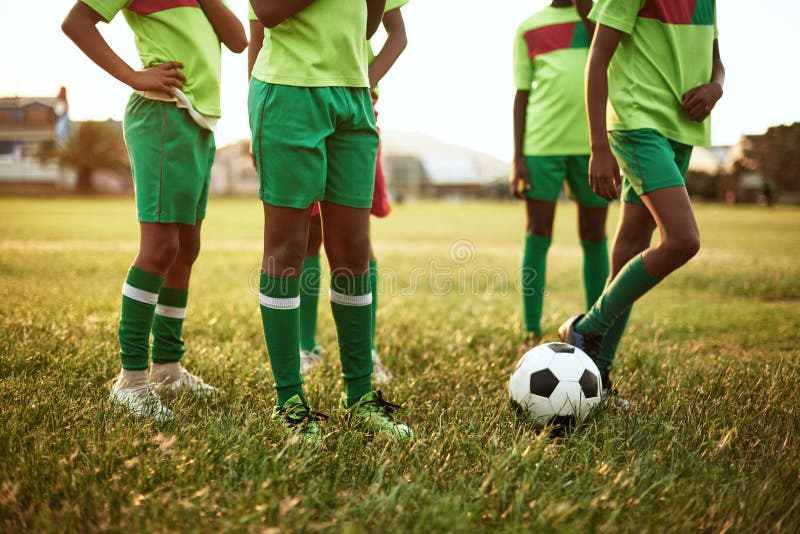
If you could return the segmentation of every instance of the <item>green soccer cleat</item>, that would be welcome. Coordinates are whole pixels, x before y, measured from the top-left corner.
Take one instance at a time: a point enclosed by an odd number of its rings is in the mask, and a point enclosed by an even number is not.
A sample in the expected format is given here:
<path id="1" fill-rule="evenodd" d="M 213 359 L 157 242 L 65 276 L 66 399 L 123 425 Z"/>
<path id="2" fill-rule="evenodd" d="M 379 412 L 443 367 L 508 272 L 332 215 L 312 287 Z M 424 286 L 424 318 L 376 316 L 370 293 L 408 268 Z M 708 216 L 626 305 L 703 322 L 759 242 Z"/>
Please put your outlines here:
<path id="1" fill-rule="evenodd" d="M 328 419 L 328 416 L 320 412 L 313 411 L 299 395 L 294 395 L 285 402 L 283 406 L 275 407 L 272 414 L 272 419 L 278 421 L 282 422 L 286 429 L 291 432 L 296 434 L 302 441 L 318 445 L 321 444 L 324 436 L 320 423 Z"/>
<path id="2" fill-rule="evenodd" d="M 376 390 L 363 395 L 359 401 L 347 410 L 352 417 L 375 434 L 402 441 L 407 441 L 413 439 L 414 435 L 409 427 L 394 420 L 393 412 L 401 407 L 385 400 L 380 390 Z"/>

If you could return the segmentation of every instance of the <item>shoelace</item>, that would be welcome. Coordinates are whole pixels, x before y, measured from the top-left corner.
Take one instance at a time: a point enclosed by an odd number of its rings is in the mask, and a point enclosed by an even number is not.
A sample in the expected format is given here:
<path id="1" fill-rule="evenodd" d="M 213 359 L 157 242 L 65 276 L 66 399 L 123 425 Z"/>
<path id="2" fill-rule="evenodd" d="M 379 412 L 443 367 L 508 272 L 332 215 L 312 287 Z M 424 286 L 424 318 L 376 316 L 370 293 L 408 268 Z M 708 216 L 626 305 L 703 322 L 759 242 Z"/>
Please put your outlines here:
<path id="1" fill-rule="evenodd" d="M 137 400 L 149 406 L 158 408 L 160 411 L 162 408 L 160 398 L 151 385 L 144 385 L 132 390 L 132 396 Z"/>
<path id="2" fill-rule="evenodd" d="M 294 425 L 306 424 L 310 422 L 324 422 L 330 419 L 328 415 L 312 409 L 307 404 L 302 404 L 305 413 L 298 417 L 297 412 L 297 405 L 290 410 L 283 407 L 279 412 L 286 420 L 289 424 Z"/>
<path id="3" fill-rule="evenodd" d="M 390 417 L 393 421 L 393 416 L 395 411 L 402 408 L 402 406 L 392 403 L 388 401 L 384 398 L 382 393 L 380 389 L 375 391 L 376 397 L 373 402 L 379 406 L 377 407 L 383 408 L 383 410 L 389 418 Z"/>

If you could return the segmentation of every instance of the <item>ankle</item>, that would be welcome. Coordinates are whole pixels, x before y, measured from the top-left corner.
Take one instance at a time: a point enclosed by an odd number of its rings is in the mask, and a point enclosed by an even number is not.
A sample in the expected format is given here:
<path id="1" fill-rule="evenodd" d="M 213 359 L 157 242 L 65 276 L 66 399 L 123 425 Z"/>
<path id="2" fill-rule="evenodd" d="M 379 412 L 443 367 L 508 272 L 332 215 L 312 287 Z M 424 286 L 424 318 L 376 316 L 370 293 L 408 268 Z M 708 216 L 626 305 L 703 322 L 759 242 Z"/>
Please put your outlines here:
<path id="1" fill-rule="evenodd" d="M 150 379 L 156 383 L 169 383 L 179 379 L 181 374 L 182 368 L 180 362 L 169 362 L 165 363 L 153 363 L 150 372 Z"/>
<path id="2" fill-rule="evenodd" d="M 141 387 L 147 386 L 149 383 L 148 373 L 146 369 L 140 370 L 132 370 L 122 369 L 118 377 L 116 384 L 119 389 L 135 389 Z"/>

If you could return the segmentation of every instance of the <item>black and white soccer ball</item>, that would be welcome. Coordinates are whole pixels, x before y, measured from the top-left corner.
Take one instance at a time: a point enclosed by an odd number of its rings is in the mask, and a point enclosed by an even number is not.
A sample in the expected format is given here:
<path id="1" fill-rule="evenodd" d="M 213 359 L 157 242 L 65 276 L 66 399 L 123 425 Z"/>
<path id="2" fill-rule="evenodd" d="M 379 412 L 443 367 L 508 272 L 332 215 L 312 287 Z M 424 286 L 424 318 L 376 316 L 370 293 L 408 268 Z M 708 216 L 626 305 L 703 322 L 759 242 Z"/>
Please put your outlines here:
<path id="1" fill-rule="evenodd" d="M 591 358 L 581 350 L 571 345 L 563 343 L 546 343 L 533 348 L 522 356 L 509 380 L 509 392 L 512 404 L 518 411 L 542 425 L 554 425 L 564 427 L 573 427 L 583 421 L 592 409 L 600 403 L 601 399 L 602 384 L 599 370 Z"/>

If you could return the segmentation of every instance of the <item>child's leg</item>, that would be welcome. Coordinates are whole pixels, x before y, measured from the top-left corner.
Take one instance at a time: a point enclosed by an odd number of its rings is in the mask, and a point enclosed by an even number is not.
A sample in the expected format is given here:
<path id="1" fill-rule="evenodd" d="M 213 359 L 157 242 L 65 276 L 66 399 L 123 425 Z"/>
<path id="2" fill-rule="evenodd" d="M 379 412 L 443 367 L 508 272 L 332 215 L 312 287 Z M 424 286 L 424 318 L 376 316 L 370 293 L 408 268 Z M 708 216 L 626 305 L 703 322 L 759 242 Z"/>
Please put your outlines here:
<path id="1" fill-rule="evenodd" d="M 652 215 L 658 227 L 661 239 L 658 245 L 650 247 L 641 255 L 628 262 L 585 316 L 574 326 L 579 333 L 604 335 L 611 327 L 614 321 L 639 298 L 649 291 L 670 273 L 684 264 L 696 254 L 699 249 L 699 233 L 686 189 L 682 185 L 655 190 L 640 196 Z"/>
<path id="2" fill-rule="evenodd" d="M 351 406 L 372 390 L 371 380 L 372 366 L 370 337 L 372 296 L 368 270 L 369 246 L 369 209 L 347 207 L 329 202 L 321 202 L 325 248 L 331 268 L 331 305 L 337 329 L 341 363 L 347 391 L 347 405 Z"/>
<path id="3" fill-rule="evenodd" d="M 372 296 L 371 313 L 372 321 L 370 334 L 371 346 L 372 350 L 376 350 L 376 344 L 375 340 L 376 332 L 376 326 L 378 299 L 378 265 L 376 257 L 370 240 L 369 251 L 369 277 Z"/>
<path id="4" fill-rule="evenodd" d="M 541 338 L 541 322 L 546 275 L 546 259 L 549 247 L 551 243 L 552 228 L 556 204 L 552 202 L 527 198 L 526 202 L 527 224 L 522 270 L 522 277 L 523 303 L 526 333 Z"/>
<path id="5" fill-rule="evenodd" d="M 621 208 L 622 212 L 614 240 L 611 265 L 611 273 L 608 283 L 612 281 L 626 264 L 637 255 L 649 247 L 652 234 L 656 227 L 655 223 L 649 211 L 643 206 L 635 203 L 621 202 Z M 615 319 L 603 338 L 597 362 L 601 372 L 607 373 L 611 368 L 620 341 L 625 329 L 632 307 L 627 308 Z"/>
<path id="6" fill-rule="evenodd" d="M 124 371 L 141 371 L 135 375 L 137 383 L 145 379 L 149 361 L 150 334 L 157 301 L 166 273 L 173 262 L 178 250 L 178 230 L 176 224 L 140 223 L 140 246 L 138 254 L 130 269 L 123 288 L 122 307 L 118 332 L 121 351 L 122 366 Z"/>
<path id="7" fill-rule="evenodd" d="M 196 226 L 177 224 L 179 247 L 174 261 L 167 272 L 155 312 L 155 316 L 152 330 L 154 339 L 153 340 L 152 355 L 154 364 L 163 364 L 180 361 L 184 353 L 184 343 L 181 336 L 188 298 L 188 291 L 192 267 L 199 254 L 200 246 L 200 236 L 202 220 L 197 220 Z"/>
<path id="8" fill-rule="evenodd" d="M 299 315 L 300 295 L 299 278 L 308 241 L 308 222 L 310 210 L 274 206 L 264 202 L 264 251 L 260 284 L 260 306 L 265 338 L 278 396 L 278 405 L 281 406 L 294 395 L 304 396 L 300 371 L 300 356 Z"/>
<path id="9" fill-rule="evenodd" d="M 321 281 L 320 249 L 322 242 L 322 232 L 321 219 L 319 215 L 310 217 L 308 233 L 308 242 L 300 280 L 300 348 L 305 351 L 312 351 L 317 347 L 316 332 L 318 309 L 318 304 Z"/>
<path id="10" fill-rule="evenodd" d="M 579 234 L 583 251 L 583 278 L 587 310 L 601 294 L 609 277 L 609 259 L 606 234 L 605 230 L 607 214 L 607 207 L 594 207 L 578 206 L 578 218 Z"/>

